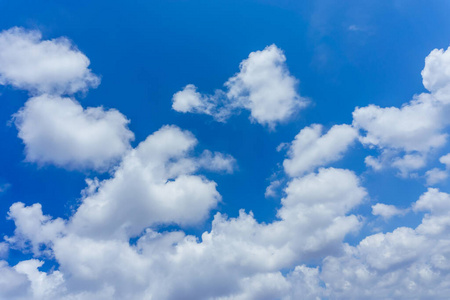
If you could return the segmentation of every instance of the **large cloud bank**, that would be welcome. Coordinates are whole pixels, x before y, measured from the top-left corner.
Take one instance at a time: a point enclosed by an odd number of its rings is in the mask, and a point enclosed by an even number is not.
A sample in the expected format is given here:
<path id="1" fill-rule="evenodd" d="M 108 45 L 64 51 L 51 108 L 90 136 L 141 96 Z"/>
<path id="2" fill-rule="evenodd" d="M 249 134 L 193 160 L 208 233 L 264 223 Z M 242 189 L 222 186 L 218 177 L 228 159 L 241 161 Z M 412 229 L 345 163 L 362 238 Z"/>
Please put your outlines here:
<path id="1" fill-rule="evenodd" d="M 235 219 L 216 211 L 209 230 L 198 236 L 186 234 L 185 229 L 205 222 L 222 199 L 216 188 L 217 184 L 201 174 L 202 170 L 232 173 L 237 163 L 231 155 L 206 150 L 198 156 L 194 150 L 198 142 L 192 133 L 173 125 L 163 126 L 133 148 L 128 143 L 134 136 L 127 128 L 128 121 L 119 111 L 100 108 L 83 108 L 77 101 L 62 95 L 92 85 L 84 62 L 84 75 L 52 83 L 53 69 L 48 78 L 40 82 L 14 77 L 7 68 L 0 70 L 2 82 L 36 93 L 14 117 L 20 138 L 25 142 L 26 160 L 74 169 L 111 170 L 107 179 L 88 178 L 79 206 L 69 218 L 56 218 L 45 214 L 40 203 L 28 206 L 18 202 L 11 206 L 7 217 L 15 224 L 15 232 L 0 244 L 0 254 L 4 255 L 9 248 L 31 253 L 34 257 L 12 265 L 0 260 L 0 299 L 7 299 L 269 299 L 447 299 L 450 292 L 450 195 L 431 187 L 417 199 L 410 199 L 410 208 L 398 208 L 388 203 L 377 203 L 372 206 L 372 213 L 385 219 L 410 213 L 423 214 L 422 222 L 414 227 L 399 227 L 385 233 L 369 234 L 353 245 L 346 243 L 345 238 L 365 227 L 365 219 L 355 211 L 370 198 L 358 174 L 354 171 L 329 166 L 344 157 L 357 141 L 380 152 L 380 156 L 366 158 L 366 163 L 377 170 L 389 167 L 397 168 L 401 177 L 426 167 L 432 150 L 443 146 L 447 140 L 445 114 L 450 103 L 449 50 L 434 50 L 427 58 L 423 73 L 424 85 L 431 92 L 419 95 L 400 108 L 383 108 L 373 105 L 355 109 L 353 124 L 335 125 L 326 131 L 318 123 L 303 128 L 287 146 L 287 153 L 283 165 L 285 184 L 275 220 L 269 223 L 258 222 L 252 212 L 241 210 Z M 284 54 L 273 45 L 252 54 L 241 65 L 241 71 L 227 82 L 226 105 L 248 108 L 254 121 L 270 126 L 290 119 L 303 102 L 293 88 L 296 82 L 286 70 Z M 41 42 L 39 33 L 17 28 L 0 33 L 0 58 L 9 52 L 8 47 L 20 47 L 22 52 L 31 51 L 27 47 L 43 49 L 39 56 L 45 62 L 67 54 L 77 57 L 86 57 L 63 39 Z M 193 85 L 174 95 L 174 109 L 181 111 L 213 114 L 217 109 L 215 99 L 198 93 Z M 431 173 L 448 172 L 446 168 L 424 173 L 429 185 L 440 180 Z M 266 78 L 275 78 L 267 95 L 265 89 Z M 56 263 L 56 268 L 42 269 L 46 261 Z M 450 162 L 447 154 L 439 159 L 447 167 Z M 19 40 L 19 46 L 14 43 L 2 43 L 4 39 Z M 271 105 L 282 106 L 279 111 L 272 111 Z M 27 62 L 17 58 L 20 66 Z M 56 45 L 62 49 L 55 54 Z"/>

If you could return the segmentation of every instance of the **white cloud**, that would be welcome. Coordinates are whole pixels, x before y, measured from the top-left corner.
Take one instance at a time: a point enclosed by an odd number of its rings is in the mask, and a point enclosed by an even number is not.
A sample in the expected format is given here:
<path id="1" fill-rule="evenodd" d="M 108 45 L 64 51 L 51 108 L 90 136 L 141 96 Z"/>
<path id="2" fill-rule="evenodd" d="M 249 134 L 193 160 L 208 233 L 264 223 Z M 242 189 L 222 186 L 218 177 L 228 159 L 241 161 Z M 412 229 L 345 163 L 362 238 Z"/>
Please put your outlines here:
<path id="1" fill-rule="evenodd" d="M 372 206 L 372 214 L 376 216 L 380 216 L 387 220 L 388 219 L 394 216 L 400 215 L 404 215 L 407 211 L 407 210 L 398 208 L 393 205 L 388 205 L 380 203 L 378 203 Z"/>
<path id="2" fill-rule="evenodd" d="M 201 240 L 178 231 L 158 233 L 148 228 L 134 245 L 130 245 L 128 238 L 118 239 L 110 235 L 103 235 L 99 238 L 92 236 L 91 232 L 80 232 L 77 217 L 85 212 L 86 199 L 66 228 L 62 235 L 54 235 L 50 247 L 54 256 L 60 267 L 58 271 L 43 272 L 38 270 L 40 263 L 36 260 L 21 262 L 13 268 L 27 276 L 32 298 L 59 299 L 141 299 L 145 298 L 168 299 L 219 299 L 234 295 L 231 299 L 261 299 L 278 297 L 286 299 L 292 295 L 301 295 L 300 287 L 311 298 L 314 294 L 314 288 L 318 281 L 318 269 L 301 266 L 295 267 L 297 262 L 318 259 L 329 254 L 338 253 L 342 246 L 342 239 L 350 232 L 357 230 L 360 225 L 358 218 L 348 213 L 363 200 L 366 194 L 355 175 L 348 170 L 331 169 L 322 169 L 317 173 L 293 180 L 286 189 L 286 196 L 282 201 L 282 207 L 278 212 L 279 220 L 266 224 L 257 222 L 253 216 L 242 211 L 237 218 L 229 218 L 218 213 L 214 218 L 211 231 L 203 233 Z M 184 131 L 184 142 L 181 130 L 167 126 L 149 138 L 156 138 L 160 143 L 148 143 L 140 146 L 133 155 L 147 160 L 148 164 L 156 163 L 152 159 L 155 155 L 180 156 L 193 143 L 192 137 Z M 121 219 L 124 214 L 129 225 L 140 221 L 138 211 L 144 208 L 137 204 L 133 193 L 126 201 L 116 206 L 127 212 L 116 211 L 113 217 Z M 35 225 L 36 231 L 42 232 L 45 227 L 57 221 L 48 219 L 40 224 Z M 278 270 L 291 267 L 296 268 L 285 277 Z M 21 209 L 29 209 L 43 216 L 38 205 Z M 173 142 L 180 139 L 184 147 L 173 149 Z M 189 214 L 183 203 L 173 208 Z M 108 212 L 110 204 L 96 202 Z M 151 208 L 158 209 L 155 200 L 147 198 L 146 201 L 153 201 Z M 96 193 L 100 193 L 108 183 L 102 183 Z M 18 224 L 26 216 L 22 214 L 14 221 Z M 101 219 L 104 212 L 96 210 L 96 215 Z M 192 206 L 191 200 L 185 197 L 186 204 Z M 116 173 L 114 178 L 126 175 Z M 175 212 L 162 212 L 174 216 Z M 174 152 L 166 155 L 168 148 Z M 147 210 L 145 216 L 152 217 Z M 198 186 L 194 192 L 201 192 Z M 110 198 L 110 203 L 118 200 Z M 126 207 L 136 207 L 132 211 Z M 108 223 L 117 223 L 115 219 Z M 143 151 L 144 146 L 149 152 Z"/>
<path id="3" fill-rule="evenodd" d="M 423 84 L 430 92 L 417 95 L 410 102 L 403 105 L 399 108 L 395 107 L 381 107 L 373 105 L 355 109 L 353 113 L 353 125 L 364 133 L 360 137 L 361 142 L 370 147 L 376 147 L 382 151 L 382 157 L 378 160 L 372 157 L 367 159 L 365 163 L 379 170 L 387 165 L 399 168 L 401 176 L 405 177 L 412 171 L 423 167 L 426 163 L 427 156 L 429 152 L 446 144 L 448 135 L 445 130 L 449 124 L 449 120 L 447 116 L 450 112 L 450 50 L 445 51 L 434 49 L 425 60 L 425 66 L 422 72 Z M 436 171 L 428 173 L 435 179 L 430 179 L 430 183 L 443 176 Z"/>
<path id="4" fill-rule="evenodd" d="M 213 154 L 210 150 L 205 150 L 199 158 L 198 162 L 201 167 L 208 170 L 219 172 L 224 172 L 230 174 L 235 170 L 237 164 L 235 159 L 230 155 L 226 155 L 219 152 L 214 152 Z"/>
<path id="5" fill-rule="evenodd" d="M 62 273 L 58 271 L 54 271 L 49 274 L 39 271 L 38 268 L 42 266 L 44 262 L 34 259 L 19 262 L 14 268 L 17 272 L 17 273 L 26 275 L 31 285 L 32 297 L 35 299 L 48 299 L 57 298 L 58 289 L 64 281 Z"/>
<path id="6" fill-rule="evenodd" d="M 31 293 L 29 286 L 29 282 L 26 275 L 18 273 L 14 268 L 10 267 L 6 261 L 0 259 L 0 298 L 3 299 L 23 299 L 23 300 L 32 298 L 33 296 Z"/>
<path id="7" fill-rule="evenodd" d="M 357 137 L 357 131 L 352 127 L 348 125 L 334 125 L 326 134 L 322 134 L 323 129 L 321 125 L 315 124 L 309 127 L 304 127 L 292 142 L 288 151 L 288 158 L 282 163 L 287 174 L 291 176 L 299 176 L 313 170 L 317 167 L 326 165 L 342 158 L 343 154 L 354 141 Z"/>
<path id="8" fill-rule="evenodd" d="M 278 190 L 282 183 L 282 181 L 280 180 L 273 180 L 267 188 L 266 187 L 265 196 L 266 198 L 271 197 L 276 197 L 277 195 L 277 188 Z"/>
<path id="9" fill-rule="evenodd" d="M 206 218 L 210 209 L 214 208 L 221 198 L 216 189 L 216 183 L 192 173 L 202 166 L 198 159 L 188 154 L 198 142 L 191 133 L 174 126 L 165 126 L 150 136 L 127 154 L 120 165 L 115 171 L 112 178 L 100 182 L 97 190 L 86 196 L 72 220 L 72 225 L 78 231 L 90 235 L 97 235 L 108 236 L 112 234 L 131 236 L 139 234 L 146 227 L 159 224 L 178 224 L 184 226 L 196 224 Z M 218 165 L 210 166 L 216 169 L 229 168 L 228 161 L 223 162 L 223 157 L 219 155 L 210 159 Z"/>
<path id="10" fill-rule="evenodd" d="M 450 153 L 449 153 L 445 155 L 441 157 L 440 157 L 439 161 L 443 164 L 446 165 L 446 168 L 450 168 Z"/>
<path id="11" fill-rule="evenodd" d="M 391 165 L 394 167 L 398 168 L 400 172 L 399 175 L 402 177 L 406 177 L 409 175 L 411 171 L 417 170 L 422 168 L 425 167 L 426 163 L 425 157 L 421 155 L 417 154 L 407 154 L 402 157 L 398 157 L 394 159 Z"/>
<path id="12" fill-rule="evenodd" d="M 70 169 L 94 169 L 100 171 L 105 171 L 113 164 L 119 161 L 123 154 L 131 149 L 130 141 L 134 139 L 134 135 L 127 127 L 128 119 L 115 109 L 106 110 L 101 107 L 83 109 L 81 105 L 73 99 L 47 95 L 42 95 L 30 99 L 14 116 L 15 124 L 19 131 L 19 136 L 25 144 L 26 160 L 32 162 L 36 162 L 41 165 L 50 164 Z"/>
<path id="13" fill-rule="evenodd" d="M 446 166 L 444 170 L 438 168 L 434 168 L 426 172 L 425 175 L 427 183 L 427 185 L 434 185 L 441 182 L 445 181 L 448 177 L 450 169 L 450 153 L 440 157 L 439 161 Z"/>
<path id="14" fill-rule="evenodd" d="M 428 189 L 413 206 L 414 211 L 428 211 L 418 228 L 399 227 L 392 232 L 376 234 L 365 238 L 355 247 L 347 246 L 345 254 L 341 256 L 326 258 L 323 263 L 321 277 L 324 281 L 328 290 L 326 294 L 336 299 L 360 298 L 369 299 L 413 299 L 445 299 L 450 291 L 448 283 L 450 279 L 450 241 L 447 234 L 450 227 L 450 195 L 435 189 Z"/>
<path id="15" fill-rule="evenodd" d="M 405 105 L 400 108 L 393 107 L 383 108 L 373 105 L 356 109 L 353 113 L 353 123 L 355 127 L 362 129 L 367 133 L 361 137 L 361 142 L 367 145 L 376 146 L 380 148 L 389 148 L 406 151 L 413 151 L 426 152 L 433 148 L 439 147 L 445 144 L 447 136 L 442 130 L 447 121 L 442 113 L 442 109 L 429 96 L 421 95 L 418 98 Z"/>
<path id="16" fill-rule="evenodd" d="M 434 168 L 430 170 L 428 170 L 425 174 L 426 178 L 426 182 L 428 186 L 434 185 L 443 181 L 447 179 L 448 177 L 448 171 L 446 170 L 442 170 L 438 168 Z"/>
<path id="17" fill-rule="evenodd" d="M 243 108 L 249 110 L 253 121 L 274 128 L 276 124 L 287 121 L 308 102 L 298 94 L 296 90 L 298 82 L 289 72 L 286 65 L 286 58 L 282 51 L 274 45 L 270 45 L 263 50 L 250 53 L 249 57 L 241 62 L 240 71 L 232 77 L 225 83 L 226 91 L 217 90 L 214 95 L 208 95 L 200 94 L 195 86 L 191 84 L 186 86 L 183 90 L 174 94 L 172 109 L 184 113 L 188 112 L 212 115 L 219 121 L 224 121 L 235 111 Z"/>
<path id="18" fill-rule="evenodd" d="M 0 242 L 0 259 L 3 259 L 7 257 L 9 252 L 9 247 L 8 243 L 4 242 Z"/>
<path id="19" fill-rule="evenodd" d="M 100 78 L 93 74 L 89 68 L 90 61 L 85 55 L 73 46 L 67 38 L 61 38 L 50 40 L 42 40 L 42 36 L 40 32 L 36 30 L 26 30 L 22 28 L 15 27 L 1 32 L 0 33 L 0 84 L 5 85 L 11 85 L 17 88 L 28 90 L 35 94 L 47 93 L 64 94 L 71 94 L 80 91 L 85 91 L 89 88 L 99 86 Z"/>
<path id="20" fill-rule="evenodd" d="M 421 73 L 423 80 L 423 86 L 431 92 L 438 92 L 443 89 L 447 87 L 450 83 L 450 46 L 447 50 L 441 49 L 435 49 L 426 57 L 425 62 L 425 66 Z"/>
<path id="21" fill-rule="evenodd" d="M 65 235 L 55 237 L 52 244 L 54 255 L 60 266 L 59 271 L 39 272 L 40 261 L 33 260 L 20 263 L 13 268 L 3 266 L 8 282 L 11 281 L 9 293 L 15 295 L 17 289 L 34 299 L 139 299 L 145 298 L 170 299 L 290 299 L 353 298 L 376 299 L 380 298 L 399 299 L 424 298 L 445 299 L 450 289 L 447 283 L 450 278 L 450 242 L 447 235 L 450 225 L 450 195 L 431 188 L 413 205 L 414 210 L 427 212 L 418 228 L 400 227 L 391 232 L 372 235 L 365 238 L 355 247 L 342 244 L 343 237 L 361 225 L 355 215 L 347 215 L 367 195 L 356 176 L 350 171 L 330 168 L 290 181 L 277 216 L 281 219 L 268 224 L 258 223 L 253 216 L 242 211 L 238 218 L 228 218 L 220 214 L 215 215 L 211 231 L 203 233 L 201 240 L 178 231 L 160 233 L 147 229 L 134 246 L 130 245 L 128 239 L 96 238 L 79 235 L 72 231 Z M 320 269 L 307 267 L 298 263 L 323 259 Z M 379 215 L 391 214 L 391 206 L 376 205 Z M 279 271 L 285 268 L 293 269 L 284 275 Z M 169 148 L 170 141 L 161 146 L 160 150 Z M 26 280 L 19 275 L 26 274 Z"/>
<path id="22" fill-rule="evenodd" d="M 366 157 L 365 157 L 364 161 L 366 165 L 366 166 L 370 167 L 376 171 L 378 171 L 382 169 L 383 167 L 383 162 L 379 159 L 381 158 L 376 158 L 372 156 L 368 156 Z"/>
<path id="23" fill-rule="evenodd" d="M 188 84 L 184 89 L 174 94 L 172 108 L 176 111 L 183 113 L 190 113 L 205 114 L 213 116 L 217 122 L 224 122 L 231 116 L 233 109 L 230 105 L 230 102 L 223 91 L 217 90 L 214 95 L 205 95 L 197 92 L 197 87 L 192 84 Z"/>
<path id="24" fill-rule="evenodd" d="M 51 220 L 51 217 L 43 215 L 41 205 L 37 203 L 31 206 L 26 206 L 22 203 L 18 202 L 11 205 L 8 215 L 8 219 L 13 220 L 15 224 L 16 228 L 14 232 L 14 236 L 6 239 L 7 242 L 16 248 L 23 249 L 30 247 L 32 252 L 36 255 L 49 254 L 49 251 L 43 250 L 42 252 L 42 244 L 49 248 L 53 240 L 62 235 L 65 230 L 65 222 L 61 219 Z"/>
<path id="25" fill-rule="evenodd" d="M 16 225 L 15 235 L 7 239 L 8 245 L 25 251 L 31 248 L 35 256 L 52 257 L 58 265 L 57 270 L 40 270 L 44 262 L 34 259 L 21 261 L 12 267 L 0 261 L 0 299 L 83 299 L 159 299 L 164 300 L 199 299 L 271 299 L 446 299 L 450 291 L 450 238 L 450 195 L 430 187 L 412 207 L 414 212 L 424 212 L 422 223 L 415 228 L 399 227 L 390 232 L 367 236 L 354 247 L 343 242 L 347 235 L 357 231 L 363 224 L 363 218 L 353 212 L 368 195 L 353 171 L 331 168 L 321 168 L 315 173 L 308 173 L 316 168 L 339 159 L 356 137 L 355 129 L 347 125 L 336 125 L 324 135 L 319 124 L 302 129 L 290 146 L 288 164 L 292 164 L 291 176 L 285 188 L 275 220 L 269 223 L 258 222 L 253 213 L 242 210 L 234 219 L 217 212 L 209 229 L 199 237 L 188 235 L 179 229 L 161 230 L 161 226 L 176 224 L 178 228 L 192 226 L 206 219 L 221 199 L 215 183 L 196 173 L 202 168 L 218 171 L 232 172 L 235 162 L 231 156 L 207 150 L 196 157 L 192 153 L 197 141 L 191 133 L 174 126 L 165 126 L 151 135 L 134 149 L 128 149 L 109 179 L 90 179 L 82 195 L 81 203 L 70 219 L 64 220 L 44 215 L 40 204 L 29 206 L 19 203 L 11 205 L 9 217 Z M 423 95 L 401 108 L 381 108 L 373 106 L 355 110 L 355 125 L 366 133 L 360 140 L 367 145 L 379 148 L 382 153 L 380 158 L 367 157 L 366 163 L 377 168 L 388 162 L 405 173 L 422 167 L 429 151 L 440 146 L 445 140 L 443 113 L 436 110 L 443 102 L 432 95 Z M 71 99 L 45 96 L 30 99 L 46 106 L 52 98 L 70 108 L 76 107 L 83 120 L 91 115 Z M 407 212 L 393 206 L 379 203 L 372 207 L 373 214 L 386 218 Z M 246 79 L 249 66 L 243 65 L 233 84 L 253 86 Z M 182 109 L 190 110 L 198 104 L 192 99 L 181 105 Z M 419 115 L 428 113 L 441 119 L 427 120 Z M 105 118 L 110 112 L 97 107 L 96 112 Z M 439 160 L 447 166 L 450 161 L 450 156 L 446 155 Z M 123 127 L 127 120 L 117 112 Z M 85 127 L 95 128 L 99 119 Z M 271 126 L 271 121 L 261 121 L 254 117 L 259 122 Z M 392 129 L 385 124 L 392 121 Z"/>

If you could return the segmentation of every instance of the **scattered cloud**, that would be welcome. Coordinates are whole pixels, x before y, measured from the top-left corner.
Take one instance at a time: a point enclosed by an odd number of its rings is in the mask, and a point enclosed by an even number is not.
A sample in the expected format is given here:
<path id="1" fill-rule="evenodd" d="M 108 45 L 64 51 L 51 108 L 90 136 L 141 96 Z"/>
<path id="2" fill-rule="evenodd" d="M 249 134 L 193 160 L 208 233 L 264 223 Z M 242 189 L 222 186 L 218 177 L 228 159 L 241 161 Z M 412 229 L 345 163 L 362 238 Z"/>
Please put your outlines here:
<path id="1" fill-rule="evenodd" d="M 290 146 L 288 150 L 288 158 L 282 162 L 286 173 L 291 176 L 299 176 L 311 171 L 320 166 L 324 166 L 330 163 L 341 159 L 344 153 L 355 140 L 358 136 L 357 132 L 352 126 L 346 125 L 334 125 L 327 133 L 322 134 L 323 128 L 321 125 L 315 124 L 309 127 L 306 127 L 299 132 Z"/>
<path id="2" fill-rule="evenodd" d="M 446 166 L 444 170 L 438 168 L 434 168 L 426 172 L 425 175 L 427 183 L 427 185 L 431 186 L 444 181 L 447 179 L 450 171 L 450 153 L 440 157 L 439 161 Z"/>
<path id="3" fill-rule="evenodd" d="M 357 217 L 348 213 L 366 197 L 366 191 L 360 185 L 358 178 L 351 171 L 329 168 L 294 180 L 287 185 L 285 197 L 277 215 L 279 219 L 270 224 L 258 223 L 252 214 L 241 210 L 238 217 L 232 219 L 217 212 L 214 218 L 211 231 L 203 233 L 201 241 L 180 231 L 164 232 L 159 233 L 147 227 L 134 246 L 129 244 L 129 235 L 108 235 L 94 236 L 92 230 L 79 227 L 94 223 L 96 227 L 105 225 L 123 229 L 141 223 L 134 235 L 153 222 L 164 219 L 175 222 L 194 215 L 199 202 L 192 198 L 193 191 L 199 192 L 199 186 L 191 188 L 188 192 L 189 197 L 177 202 L 166 211 L 156 202 L 161 201 L 167 202 L 171 198 L 151 199 L 147 209 L 134 196 L 127 198 L 127 206 L 117 203 L 118 197 L 109 193 L 109 201 L 100 203 L 98 198 L 85 199 L 73 218 L 60 228 L 65 222 L 42 215 L 40 204 L 27 207 L 20 203 L 14 204 L 11 210 L 11 216 L 17 227 L 16 236 L 9 238 L 14 241 L 26 237 L 32 245 L 45 245 L 60 265 L 60 271 L 42 272 L 38 270 L 43 262 L 35 259 L 23 261 L 6 271 L 27 275 L 29 296 L 38 299 L 66 299 L 71 298 L 98 299 L 99 295 L 106 297 L 135 299 L 153 297 L 160 299 L 209 299 L 236 293 L 261 295 L 257 286 L 273 278 L 279 281 L 267 286 L 267 294 L 274 296 L 285 293 L 295 287 L 294 283 L 317 273 L 317 270 L 299 266 L 289 273 L 288 281 L 279 271 L 302 261 L 317 259 L 328 254 L 339 253 L 345 235 L 358 229 L 361 224 Z M 154 164 L 151 154 L 166 155 L 160 151 L 171 148 L 160 147 L 156 144 L 141 145 L 132 156 Z M 164 134 L 183 134 L 178 128 L 166 127 L 149 138 L 154 138 Z M 123 211 L 114 211 L 110 219 L 104 217 L 105 211 L 111 211 L 109 202 Z M 120 174 L 116 174 L 113 180 L 133 175 L 123 171 L 127 166 L 122 166 Z M 107 182 L 101 184 L 94 197 L 107 192 Z M 177 187 L 168 184 L 165 195 L 180 191 Z M 95 220 L 86 218 L 80 223 L 80 216 L 87 213 L 96 216 Z M 139 153 L 146 146 L 157 152 Z M 179 148 L 168 155 L 180 154 L 185 150 Z M 173 164 L 183 164 L 181 157 Z M 185 136 L 188 145 L 192 136 Z M 98 205 L 103 206 L 101 211 L 95 209 Z M 82 286 L 83 290 L 76 290 L 76 286 Z M 129 158 L 125 158 L 125 164 L 130 163 Z M 147 219 L 139 219 L 141 215 Z"/>
<path id="4" fill-rule="evenodd" d="M 219 172 L 225 172 L 231 175 L 236 168 L 237 163 L 235 159 L 230 155 L 226 155 L 222 153 L 218 152 L 213 153 L 209 150 L 205 150 L 199 158 L 198 162 L 200 166 L 201 166 L 205 169 L 212 171 Z"/>
<path id="5" fill-rule="evenodd" d="M 3 183 L 5 184 L 0 184 L 0 193 L 6 192 L 11 186 L 11 184 L 7 183 Z"/>
<path id="6" fill-rule="evenodd" d="M 85 91 L 91 87 L 97 87 L 100 82 L 100 78 L 92 73 L 89 68 L 90 62 L 88 58 L 81 52 L 65 37 L 51 40 L 42 40 L 42 34 L 36 30 L 28 30 L 19 27 L 15 27 L 10 29 L 0 32 L 0 84 L 5 85 L 11 85 L 19 89 L 27 90 L 34 94 L 50 93 L 55 94 L 72 94 L 81 91 Z"/>
<path id="7" fill-rule="evenodd" d="M 222 198 L 216 189 L 216 183 L 193 173 L 203 166 L 203 160 L 208 159 L 204 156 L 199 159 L 190 155 L 197 141 L 191 133 L 174 126 L 165 126 L 148 137 L 124 157 L 120 165 L 116 168 L 112 177 L 96 184 L 83 198 L 82 203 L 73 217 L 71 225 L 75 231 L 91 236 L 123 236 L 132 237 L 141 233 L 146 227 L 164 224 L 168 225 L 175 224 L 182 226 L 194 225 L 206 219 L 210 210 L 215 207 Z M 218 171 L 229 167 L 221 154 L 209 158 L 217 165 L 211 167 Z"/>
<path id="8" fill-rule="evenodd" d="M 106 110 L 101 107 L 89 108 L 85 109 L 76 101 L 70 98 L 65 98 L 45 94 L 40 96 L 31 98 L 25 104 L 14 116 L 14 122 L 19 132 L 18 135 L 25 144 L 26 161 L 35 162 L 41 165 L 51 164 L 68 169 L 93 169 L 99 171 L 106 171 L 114 164 L 118 162 L 125 153 L 131 149 L 130 142 L 134 139 L 134 135 L 127 127 L 129 120 L 115 109 Z"/>
<path id="9" fill-rule="evenodd" d="M 447 116 L 450 111 L 450 76 L 446 70 L 450 68 L 450 50 L 435 49 L 425 58 L 425 66 L 422 72 L 423 84 L 430 92 L 417 95 L 410 102 L 403 105 L 399 108 L 395 107 L 388 107 L 384 108 L 374 105 L 354 109 L 353 115 L 353 125 L 363 132 L 360 137 L 360 141 L 366 146 L 379 149 L 382 153 L 380 158 L 370 157 L 366 158 L 366 164 L 379 171 L 386 165 L 398 168 L 401 176 L 407 177 L 410 172 L 425 167 L 428 154 L 435 149 L 443 147 L 447 142 L 448 135 L 445 130 L 449 124 Z M 433 171 L 428 175 L 436 178 L 443 175 Z"/>
<path id="10" fill-rule="evenodd" d="M 378 203 L 372 206 L 372 214 L 376 216 L 380 216 L 386 220 L 389 219 L 394 216 L 406 214 L 408 210 L 398 208 L 393 205 L 388 205 L 380 203 Z"/>
<path id="11" fill-rule="evenodd" d="M 225 83 L 226 91 L 217 90 L 213 96 L 199 93 L 194 85 L 189 84 L 181 91 L 174 94 L 172 108 L 178 112 L 187 113 L 197 113 L 211 115 L 217 120 L 224 122 L 233 112 L 245 109 L 250 110 L 250 119 L 260 124 L 274 128 L 276 124 L 285 122 L 307 104 L 307 100 L 299 95 L 297 91 L 298 80 L 291 75 L 286 65 L 286 58 L 284 52 L 274 45 L 270 45 L 263 50 L 250 53 L 249 57 L 240 63 L 240 70 Z"/>
<path id="12" fill-rule="evenodd" d="M 28 90 L 35 95 L 13 117 L 24 145 L 27 160 L 41 164 L 51 164 L 70 169 L 110 170 L 109 176 L 86 180 L 87 186 L 81 193 L 80 204 L 67 219 L 45 215 L 41 204 L 26 205 L 20 202 L 12 203 L 7 217 L 15 224 L 14 234 L 0 243 L 0 258 L 11 249 L 33 254 L 33 258 L 20 261 L 13 266 L 0 259 L 0 299 L 159 299 L 163 300 L 188 299 L 360 299 L 445 299 L 450 292 L 450 239 L 450 194 L 435 188 L 428 188 L 410 208 L 400 209 L 393 205 L 378 203 L 372 206 L 372 214 L 387 219 L 412 211 L 424 215 L 418 227 L 398 227 L 389 232 L 365 236 L 359 243 L 349 245 L 344 239 L 364 226 L 365 219 L 355 211 L 369 196 L 358 175 L 351 170 L 328 167 L 330 163 L 338 161 L 356 140 L 381 152 L 378 157 L 366 156 L 365 163 L 378 171 L 387 166 L 397 168 L 402 176 L 426 167 L 429 153 L 445 145 L 450 85 L 448 67 L 450 51 L 435 50 L 428 56 L 423 73 L 424 86 L 431 92 L 421 94 L 401 107 L 382 108 L 374 105 L 354 109 L 352 125 L 335 125 L 324 134 L 322 125 L 315 124 L 303 128 L 291 143 L 279 146 L 277 150 L 288 149 L 283 165 L 287 177 L 273 181 L 266 191 L 266 197 L 277 197 L 276 189 L 283 190 L 274 221 L 260 222 L 253 212 L 241 210 L 235 218 L 216 211 L 208 229 L 200 236 L 189 235 L 184 231 L 206 221 L 222 199 L 215 182 L 200 174 L 202 170 L 231 173 L 236 169 L 236 161 L 231 155 L 205 150 L 197 156 L 194 151 L 198 141 L 192 133 L 173 125 L 164 126 L 131 149 L 130 142 L 135 135 L 127 128 L 129 120 L 115 109 L 84 108 L 74 99 L 61 96 L 93 87 L 88 59 L 77 75 L 53 79 L 60 70 L 47 70 L 47 53 L 54 60 L 68 54 L 70 62 L 85 57 L 65 39 L 42 41 L 38 32 L 16 28 L 0 33 L 0 58 L 14 61 L 8 48 L 12 45 L 24 53 L 29 50 L 43 60 L 42 66 L 29 65 L 43 78 L 15 74 L 8 66 L 0 71 L 0 82 Z M 283 52 L 273 44 L 262 51 L 253 52 L 240 64 L 240 71 L 225 83 L 226 89 L 211 96 L 198 93 L 195 86 L 189 85 L 173 96 L 173 108 L 178 111 L 208 114 L 221 121 L 240 109 L 249 109 L 252 120 L 272 128 L 292 117 L 307 102 L 296 93 L 297 80 L 288 72 Z M 439 158 L 446 170 L 436 168 L 425 173 L 429 184 L 445 179 L 450 165 L 450 153 Z M 48 258 L 57 262 L 57 268 L 41 269 Z"/>

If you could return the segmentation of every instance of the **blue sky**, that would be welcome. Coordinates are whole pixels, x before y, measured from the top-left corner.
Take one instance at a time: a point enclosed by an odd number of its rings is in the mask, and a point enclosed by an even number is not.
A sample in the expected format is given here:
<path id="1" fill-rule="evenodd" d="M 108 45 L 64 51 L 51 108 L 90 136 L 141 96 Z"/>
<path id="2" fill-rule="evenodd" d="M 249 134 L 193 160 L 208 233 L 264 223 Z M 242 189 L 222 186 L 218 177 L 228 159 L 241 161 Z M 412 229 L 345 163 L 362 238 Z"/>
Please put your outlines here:
<path id="1" fill-rule="evenodd" d="M 0 1 L 0 182 L 1 278 L 7 278 L 0 299 L 258 299 L 445 298 L 449 291 L 450 249 L 448 243 L 450 212 L 448 121 L 450 75 L 450 26 L 448 1 L 267 1 L 88 1 Z M 386 285 L 387 275 L 397 279 Z"/>

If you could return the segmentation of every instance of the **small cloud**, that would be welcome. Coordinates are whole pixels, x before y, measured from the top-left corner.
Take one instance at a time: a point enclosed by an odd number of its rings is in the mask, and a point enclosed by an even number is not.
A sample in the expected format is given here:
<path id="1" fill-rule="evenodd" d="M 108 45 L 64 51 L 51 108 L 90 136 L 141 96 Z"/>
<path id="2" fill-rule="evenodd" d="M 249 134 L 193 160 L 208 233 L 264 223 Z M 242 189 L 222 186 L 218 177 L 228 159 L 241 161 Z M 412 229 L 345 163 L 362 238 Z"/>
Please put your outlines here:
<path id="1" fill-rule="evenodd" d="M 350 25 L 348 28 L 349 31 L 363 31 L 363 29 L 358 26 L 353 24 L 354 25 Z"/>
<path id="2" fill-rule="evenodd" d="M 7 183 L 3 184 L 1 184 L 0 187 L 0 193 L 2 193 L 9 189 L 11 186 L 11 184 Z"/>
<path id="3" fill-rule="evenodd" d="M 384 219 L 387 220 L 393 217 L 394 216 L 401 215 L 405 215 L 408 211 L 408 209 L 400 209 L 396 207 L 393 205 L 388 205 L 380 203 L 378 203 L 372 206 L 372 214 L 376 216 L 380 216 Z"/>
<path id="4" fill-rule="evenodd" d="M 278 195 L 278 191 L 277 191 L 280 186 L 281 186 L 282 182 L 281 180 L 274 180 L 276 181 L 272 181 L 270 184 L 266 189 L 265 194 L 265 198 L 274 197 L 275 197 Z"/>

